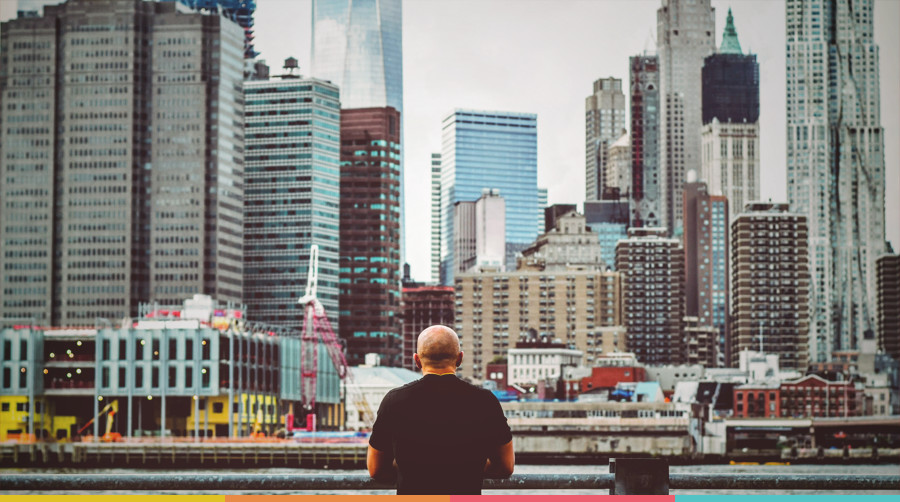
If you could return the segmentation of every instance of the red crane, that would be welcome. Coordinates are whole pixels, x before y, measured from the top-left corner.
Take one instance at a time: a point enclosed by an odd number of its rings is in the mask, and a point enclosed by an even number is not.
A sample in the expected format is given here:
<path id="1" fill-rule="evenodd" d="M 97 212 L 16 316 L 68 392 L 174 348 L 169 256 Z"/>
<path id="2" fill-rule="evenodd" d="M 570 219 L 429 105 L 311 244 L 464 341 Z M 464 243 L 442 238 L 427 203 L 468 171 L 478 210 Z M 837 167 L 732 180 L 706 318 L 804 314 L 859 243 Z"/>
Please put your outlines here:
<path id="1" fill-rule="evenodd" d="M 298 302 L 305 305 L 305 312 L 301 342 L 301 401 L 306 418 L 306 429 L 313 432 L 316 428 L 315 417 L 319 343 L 324 345 L 337 373 L 338 377 L 343 380 L 350 375 L 349 368 L 343 353 L 343 348 L 331 326 L 323 306 L 316 296 L 318 272 L 318 245 L 312 245 L 310 250 L 308 280 L 306 287 L 305 294 Z"/>

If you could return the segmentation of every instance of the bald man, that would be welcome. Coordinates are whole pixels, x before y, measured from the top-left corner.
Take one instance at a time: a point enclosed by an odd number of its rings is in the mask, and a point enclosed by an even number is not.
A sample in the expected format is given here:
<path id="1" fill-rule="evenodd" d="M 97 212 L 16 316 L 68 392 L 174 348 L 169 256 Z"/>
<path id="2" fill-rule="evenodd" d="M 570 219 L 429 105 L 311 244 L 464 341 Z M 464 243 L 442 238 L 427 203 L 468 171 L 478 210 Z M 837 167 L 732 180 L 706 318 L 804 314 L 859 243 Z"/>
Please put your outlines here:
<path id="1" fill-rule="evenodd" d="M 390 479 L 397 476 L 397 494 L 480 494 L 483 477 L 507 478 L 513 473 L 514 457 L 511 432 L 498 400 L 491 392 L 460 380 L 455 374 L 463 359 L 458 336 L 452 329 L 444 326 L 431 326 L 419 334 L 414 363 L 422 370 L 423 378 L 389 391 L 380 405 L 369 443 L 367 462 L 369 473 L 373 478 Z"/>

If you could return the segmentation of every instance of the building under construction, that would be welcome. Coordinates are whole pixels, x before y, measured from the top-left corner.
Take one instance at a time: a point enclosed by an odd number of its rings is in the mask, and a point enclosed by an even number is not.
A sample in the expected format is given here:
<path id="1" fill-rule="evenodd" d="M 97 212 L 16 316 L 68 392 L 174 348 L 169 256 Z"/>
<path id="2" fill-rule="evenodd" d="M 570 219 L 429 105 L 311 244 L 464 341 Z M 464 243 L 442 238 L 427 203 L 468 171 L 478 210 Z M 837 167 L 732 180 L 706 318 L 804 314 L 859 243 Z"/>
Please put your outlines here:
<path id="1" fill-rule="evenodd" d="M 93 327 L 55 328 L 19 325 L 0 330 L 0 441 L 19 438 L 78 440 L 88 436 L 122 437 L 155 436 L 190 436 L 230 438 L 264 434 L 268 436 L 313 424 L 326 431 L 341 428 L 345 420 L 338 373 L 321 339 L 315 345 L 317 352 L 315 377 L 314 420 L 308 420 L 303 408 L 311 396 L 303 396 L 302 378 L 308 378 L 309 371 L 301 367 L 303 340 L 300 332 L 283 328 L 245 323 L 240 307 L 215 305 L 210 298 L 200 295 L 177 307 L 143 304 L 137 321 L 129 319 L 117 327 L 102 319 Z"/>

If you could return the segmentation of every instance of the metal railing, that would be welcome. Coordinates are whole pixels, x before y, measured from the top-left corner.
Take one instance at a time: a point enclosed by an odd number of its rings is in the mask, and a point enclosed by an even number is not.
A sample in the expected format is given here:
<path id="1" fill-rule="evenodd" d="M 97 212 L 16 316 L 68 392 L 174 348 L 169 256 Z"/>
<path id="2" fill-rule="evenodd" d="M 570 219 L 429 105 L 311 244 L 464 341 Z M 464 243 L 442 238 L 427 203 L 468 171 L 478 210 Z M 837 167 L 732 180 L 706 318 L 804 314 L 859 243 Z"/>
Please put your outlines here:
<path id="1" fill-rule="evenodd" d="M 211 490 L 218 491 L 320 491 L 394 490 L 394 484 L 377 481 L 365 475 L 204 474 L 12 474 L 0 478 L 0 491 L 135 491 L 154 492 Z M 839 490 L 850 491 L 873 490 L 900 490 L 900 475 L 791 475 L 769 474 L 710 474 L 668 474 L 668 489 L 717 490 Z M 616 474 L 602 474 L 590 475 L 568 474 L 530 474 L 514 475 L 508 479 L 486 479 L 482 488 L 490 490 L 560 490 L 583 489 L 609 490 L 613 488 Z"/>

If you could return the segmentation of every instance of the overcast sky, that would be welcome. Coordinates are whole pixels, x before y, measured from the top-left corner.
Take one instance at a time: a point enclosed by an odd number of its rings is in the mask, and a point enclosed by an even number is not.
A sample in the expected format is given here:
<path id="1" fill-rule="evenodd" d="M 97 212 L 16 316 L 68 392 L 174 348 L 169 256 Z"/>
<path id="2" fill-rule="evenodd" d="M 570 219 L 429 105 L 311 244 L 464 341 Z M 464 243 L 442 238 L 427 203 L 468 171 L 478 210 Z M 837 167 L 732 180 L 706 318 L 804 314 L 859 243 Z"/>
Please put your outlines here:
<path id="1" fill-rule="evenodd" d="M 583 203 L 584 196 L 584 101 L 597 78 L 611 76 L 623 79 L 628 86 L 628 56 L 655 50 L 656 12 L 662 0 L 404 0 L 403 14 L 406 229 L 407 260 L 411 265 L 414 279 L 430 280 L 430 153 L 440 151 L 440 123 L 455 107 L 537 113 L 538 117 L 538 185 L 549 189 L 549 203 Z M 761 196 L 785 201 L 785 9 L 783 0 L 712 0 L 716 11 L 716 36 L 719 45 L 727 11 L 731 6 L 742 49 L 757 54 L 761 76 Z M 900 0 L 875 0 L 875 38 L 880 47 L 882 125 L 885 130 L 887 185 L 887 238 L 900 247 L 900 71 Z M 310 67 L 311 0 L 258 0 L 255 21 L 256 46 L 276 74 L 286 56 L 298 57 L 303 75 Z M 15 0 L 0 0 L 0 18 L 9 19 Z"/>

